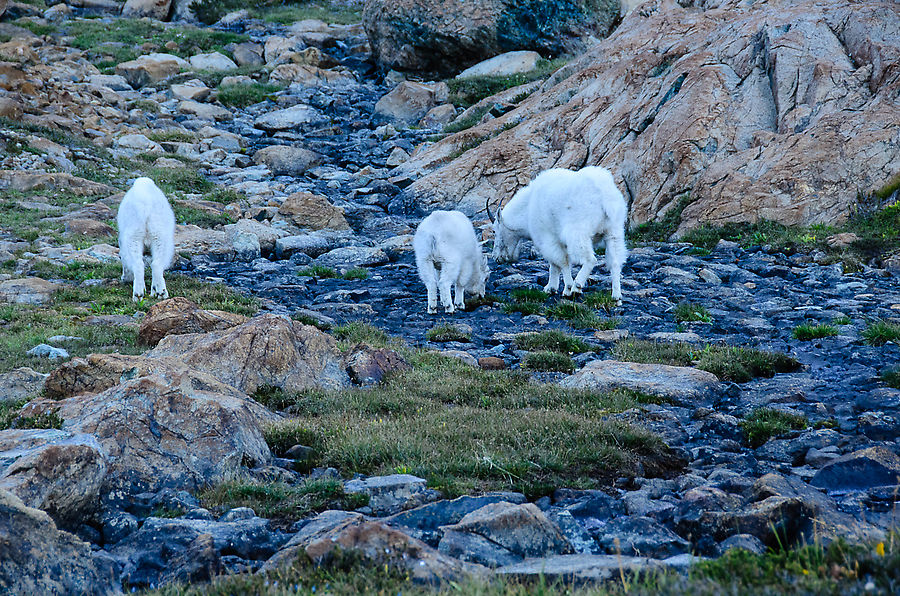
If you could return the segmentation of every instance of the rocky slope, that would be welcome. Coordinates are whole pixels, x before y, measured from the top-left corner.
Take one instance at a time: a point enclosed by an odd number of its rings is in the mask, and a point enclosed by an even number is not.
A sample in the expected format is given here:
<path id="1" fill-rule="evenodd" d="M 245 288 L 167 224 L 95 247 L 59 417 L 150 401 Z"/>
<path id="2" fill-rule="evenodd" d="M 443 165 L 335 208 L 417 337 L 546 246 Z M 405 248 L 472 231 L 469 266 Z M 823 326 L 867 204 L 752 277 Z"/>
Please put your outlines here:
<path id="1" fill-rule="evenodd" d="M 426 316 L 424 289 L 416 278 L 409 242 L 420 212 L 448 201 L 477 211 L 488 189 L 511 191 L 537 169 L 615 155 L 633 197 L 635 221 L 652 217 L 684 188 L 696 189 L 684 221 L 713 200 L 700 191 L 705 176 L 740 156 L 756 156 L 729 176 L 766 164 L 809 183 L 780 186 L 761 176 L 736 204 L 755 212 L 776 189 L 801 203 L 817 192 L 846 205 L 845 190 L 797 173 L 832 163 L 794 148 L 838 122 L 854 182 L 866 191 L 893 173 L 897 119 L 886 95 L 898 82 L 888 63 L 893 19 L 872 1 L 850 14 L 829 2 L 782 11 L 779 3 L 710 11 L 644 5 L 607 41 L 551 78 L 504 115 L 522 87 L 486 100 L 500 106 L 487 122 L 429 146 L 428 137 L 459 116 L 445 83 L 375 78 L 363 28 L 305 20 L 282 26 L 235 13 L 211 30 L 114 19 L 52 22 L 64 8 L 14 7 L 33 16 L 0 25 L 2 116 L 0 323 L 0 422 L 0 587 L 14 593 L 105 593 L 313 564 L 341 566 L 343 556 L 428 584 L 494 577 L 602 580 L 643 569 L 682 570 L 704 556 L 836 538 L 879 544 L 896 523 L 900 391 L 888 373 L 900 363 L 900 282 L 888 271 L 862 263 L 846 268 L 827 254 L 788 254 L 770 246 L 718 243 L 711 252 L 678 242 L 634 245 L 624 275 L 625 304 L 619 309 L 605 297 L 606 273 L 598 268 L 586 298 L 574 304 L 521 290 L 541 285 L 546 265 L 529 254 L 514 266 L 494 266 L 488 298 L 453 316 Z M 147 173 L 165 185 L 179 222 L 169 301 L 133 305 L 120 282 L 112 218 L 128 178 Z M 644 129 L 602 146 L 608 114 L 629 112 L 626 101 L 656 108 Z M 817 81 L 823 96 L 762 80 L 804 65 L 824 45 L 835 53 L 795 80 Z M 518 125 L 451 160 L 454 147 L 522 120 Z M 770 113 L 768 147 L 752 145 L 760 111 Z M 651 178 L 674 146 L 689 148 L 664 176 Z M 853 38 L 861 43 L 852 69 L 835 43 Z M 799 26 L 759 25 L 765 10 L 772 10 Z M 792 53 L 790 32 L 821 45 Z M 127 37 L 84 43 L 100 28 Z M 694 152 L 699 129 L 718 149 Z M 797 330 L 818 325 L 828 332 L 809 340 Z M 710 63 L 710 37 L 723 53 Z M 684 72 L 678 92 L 660 102 Z"/>
<path id="2" fill-rule="evenodd" d="M 900 76 L 895 66 L 900 52 L 900 18 L 891 2 L 773 2 L 725 3 L 712 9 L 684 8 L 665 2 L 646 3 L 629 15 L 613 34 L 537 89 L 525 88 L 514 101 L 506 100 L 503 115 L 419 151 L 403 170 L 421 177 L 407 191 L 425 205 L 458 207 L 471 214 L 483 212 L 485 202 L 503 203 L 540 171 L 550 167 L 607 166 L 615 173 L 631 203 L 632 223 L 658 219 L 687 195 L 691 202 L 682 213 L 682 232 L 705 222 L 716 224 L 767 219 L 787 224 L 831 223 L 843 221 L 856 208 L 860 197 L 867 197 L 898 176 L 899 116 L 896 97 Z M 462 152 L 460 157 L 448 162 L 448 156 Z"/>

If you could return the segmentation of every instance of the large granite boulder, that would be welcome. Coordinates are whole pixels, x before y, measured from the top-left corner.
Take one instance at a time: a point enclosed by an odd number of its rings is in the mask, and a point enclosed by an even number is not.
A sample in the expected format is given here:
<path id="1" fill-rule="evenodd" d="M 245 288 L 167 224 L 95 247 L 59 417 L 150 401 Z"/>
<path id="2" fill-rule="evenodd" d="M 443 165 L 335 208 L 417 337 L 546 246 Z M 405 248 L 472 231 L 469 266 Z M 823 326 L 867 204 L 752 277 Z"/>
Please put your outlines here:
<path id="1" fill-rule="evenodd" d="M 632 224 L 660 218 L 686 198 L 680 233 L 704 223 L 721 224 L 769 219 L 786 224 L 835 223 L 844 220 L 861 197 L 869 195 L 900 173 L 900 104 L 895 100 L 900 86 L 900 16 L 893 3 L 865 0 L 851 5 L 841 0 L 782 0 L 749 4 L 728 0 L 715 9 L 683 8 L 674 2 L 649 2 L 631 13 L 611 36 L 551 78 L 507 114 L 437 142 L 400 166 L 405 174 L 423 175 L 406 192 L 426 209 L 455 207 L 471 214 L 507 200 L 539 172 L 553 166 L 574 169 L 587 165 L 604 165 L 613 171 L 618 185 L 630 200 Z"/>

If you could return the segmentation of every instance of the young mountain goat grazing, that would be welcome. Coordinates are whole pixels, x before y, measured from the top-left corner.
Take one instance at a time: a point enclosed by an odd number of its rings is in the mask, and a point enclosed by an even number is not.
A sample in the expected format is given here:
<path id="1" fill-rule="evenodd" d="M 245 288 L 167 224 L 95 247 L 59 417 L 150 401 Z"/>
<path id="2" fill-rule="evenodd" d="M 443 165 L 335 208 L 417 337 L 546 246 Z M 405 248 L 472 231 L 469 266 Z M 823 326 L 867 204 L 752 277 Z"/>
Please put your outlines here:
<path id="1" fill-rule="evenodd" d="M 436 288 L 440 289 L 441 302 L 446 312 L 451 313 L 456 309 L 465 309 L 464 292 L 468 291 L 483 297 L 489 272 L 486 256 L 482 252 L 471 223 L 465 215 L 458 211 L 435 211 L 420 223 L 414 235 L 413 244 L 419 276 L 427 288 L 427 313 L 437 312 Z M 450 286 L 455 285 L 455 300 L 451 303 Z"/>
<path id="2" fill-rule="evenodd" d="M 602 167 L 586 167 L 577 171 L 555 168 L 542 172 L 530 184 L 519 190 L 498 215 L 494 223 L 494 241 L 493 258 L 499 262 L 516 261 L 523 240 L 530 239 L 545 260 L 549 262 L 549 280 L 543 291 L 550 293 L 557 292 L 561 271 L 565 282 L 563 296 L 569 296 L 581 292 L 597 262 L 593 246 L 604 237 L 606 246 L 606 262 L 611 274 L 612 297 L 621 303 L 621 269 L 627 257 L 624 234 L 627 211 L 626 201 L 616 186 L 610 172 Z M 582 268 L 573 280 L 570 268 L 574 264 L 581 264 Z"/>
<path id="3" fill-rule="evenodd" d="M 143 298 L 145 290 L 144 265 L 143 254 L 145 247 L 149 248 L 151 255 L 151 270 L 152 274 L 151 297 L 168 298 L 168 293 L 162 272 L 172 264 L 175 250 L 174 243 L 175 217 L 166 197 L 150 178 L 140 176 L 133 184 L 122 200 L 118 210 L 117 219 L 119 234 L 119 250 L 123 271 L 121 278 L 123 282 L 133 281 L 132 301 L 138 302 Z"/>

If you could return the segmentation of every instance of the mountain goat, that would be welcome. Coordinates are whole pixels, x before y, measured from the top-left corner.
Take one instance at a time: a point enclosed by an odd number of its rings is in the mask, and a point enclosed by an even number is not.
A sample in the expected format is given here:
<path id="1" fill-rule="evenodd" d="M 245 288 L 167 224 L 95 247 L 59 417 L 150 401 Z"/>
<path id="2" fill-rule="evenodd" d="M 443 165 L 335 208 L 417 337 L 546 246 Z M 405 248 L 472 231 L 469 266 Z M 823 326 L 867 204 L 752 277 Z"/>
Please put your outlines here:
<path id="1" fill-rule="evenodd" d="M 175 217 L 166 197 L 149 177 L 141 177 L 136 179 L 131 188 L 126 192 L 118 209 L 117 218 L 119 234 L 119 252 L 123 270 L 121 281 L 126 282 L 133 282 L 132 300 L 136 302 L 143 298 L 145 290 L 144 265 L 143 255 L 145 247 L 149 248 L 151 255 L 151 270 L 152 274 L 151 297 L 168 298 L 168 294 L 163 273 L 172 263 L 175 251 L 174 242 Z"/>
<path id="2" fill-rule="evenodd" d="M 557 292 L 560 271 L 564 279 L 564 296 L 580 293 L 597 262 L 594 250 L 594 244 L 605 237 L 606 251 L 606 262 L 611 275 L 612 297 L 621 303 L 621 269 L 627 257 L 624 235 L 627 207 L 624 197 L 615 185 L 611 172 L 601 167 L 586 167 L 577 171 L 555 168 L 542 172 L 529 184 L 517 192 L 494 220 L 494 239 L 493 258 L 499 262 L 516 261 L 523 240 L 530 239 L 545 260 L 549 262 L 549 280 L 543 291 L 550 293 Z M 582 268 L 573 280 L 570 268 L 574 264 L 581 264 Z"/>
<path id="3" fill-rule="evenodd" d="M 419 276 L 427 289 L 427 313 L 437 312 L 436 288 L 440 289 L 441 303 L 448 314 L 454 312 L 455 308 L 464 309 L 464 292 L 468 291 L 479 296 L 484 296 L 486 282 L 490 273 L 487 263 L 487 257 L 482 252 L 471 223 L 465 215 L 458 211 L 435 211 L 423 220 L 416 229 L 413 245 Z M 451 302 L 450 287 L 455 285 L 455 300 Z"/>

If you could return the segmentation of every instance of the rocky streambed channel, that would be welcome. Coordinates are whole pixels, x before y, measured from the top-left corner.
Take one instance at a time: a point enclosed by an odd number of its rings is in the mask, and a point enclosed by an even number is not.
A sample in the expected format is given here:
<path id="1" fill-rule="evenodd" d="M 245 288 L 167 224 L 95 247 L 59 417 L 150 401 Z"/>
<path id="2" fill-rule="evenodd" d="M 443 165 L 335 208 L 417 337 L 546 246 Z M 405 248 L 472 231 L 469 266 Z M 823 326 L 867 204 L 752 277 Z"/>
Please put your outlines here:
<path id="1" fill-rule="evenodd" d="M 496 576 L 529 580 L 539 576 L 578 582 L 623 578 L 626 571 L 682 570 L 735 549 L 753 551 L 838 540 L 881 545 L 895 527 L 900 464 L 900 393 L 887 378 L 900 363 L 895 321 L 900 314 L 900 281 L 894 272 L 862 265 L 852 272 L 821 254 L 785 254 L 773 248 L 721 241 L 710 251 L 684 243 L 633 242 L 623 274 L 624 304 L 609 300 L 606 270 L 598 266 L 585 295 L 570 301 L 541 294 L 547 266 L 527 249 L 518 264 L 493 266 L 487 296 L 452 315 L 428 315 L 411 250 L 412 232 L 425 213 L 408 190 L 420 174 L 401 165 L 452 121 L 499 118 L 543 83 L 532 83 L 488 99 L 465 112 L 451 105 L 446 83 L 406 81 L 374 69 L 362 28 L 307 21 L 280 27 L 238 14 L 224 18 L 217 29 L 249 36 L 227 47 L 232 58 L 205 53 L 183 59 L 144 55 L 106 75 L 49 36 L 25 43 L 36 64 L 70 54 L 71 111 L 107 109 L 84 117 L 81 133 L 96 140 L 121 162 L 109 165 L 89 149 L 40 144 L 27 130 L 4 123 L 4 142 L 46 148 L 4 155 L 1 181 L 22 210 L 54 211 L 42 193 L 72 188 L 101 199 L 76 211 L 90 241 L 61 244 L 49 234 L 27 239 L 4 229 L 4 299 L 41 304 L 66 289 L 113 288 L 116 280 L 29 277 L 40 267 L 106 267 L 117 262 L 114 246 L 95 241 L 119 200 L 116 188 L 82 178 L 90 167 L 114 174 L 129 170 L 120 160 L 141 159 L 163 179 L 167 170 L 194 169 L 233 195 L 216 202 L 180 189 L 169 198 L 216 219 L 211 225 L 179 225 L 174 273 L 257 297 L 262 312 L 250 317 L 174 298 L 128 314 L 92 316 L 102 325 L 135 328 L 142 349 L 73 358 L 46 375 L 22 369 L 3 374 L 1 388 L 31 387 L 12 427 L 0 432 L 0 527 L 15 555 L 0 561 L 0 585 L 14 593 L 107 593 L 207 581 L 220 575 L 274 572 L 299 562 L 330 566 L 345 555 L 376 569 L 386 566 L 426 585 Z M 392 451 L 374 439 L 352 443 L 346 434 L 376 435 L 384 419 L 401 426 L 430 407 L 439 415 L 496 417 L 494 427 L 522 425 L 547 414 L 547 404 L 489 409 L 493 395 L 478 395 L 479 411 L 462 396 L 443 403 L 396 392 L 369 404 L 362 395 L 401 390 L 405 371 L 432 366 L 429 350 L 448 357 L 447 378 L 494 379 L 544 395 L 621 395 L 628 405 L 577 418 L 582 404 L 561 403 L 551 423 L 596 441 L 595 476 L 549 486 L 521 481 L 535 460 L 509 471 L 485 454 L 479 464 L 492 489 L 461 491 L 449 481 L 443 491 L 403 464 L 376 476 L 318 461 L 330 441 L 347 441 L 347 453 L 327 456 L 377 468 L 373 460 Z M 267 66 L 267 96 L 243 108 L 222 104 L 224 87 L 259 84 L 236 68 Z M 402 341 L 343 346 L 333 338 L 349 325 L 373 326 Z M 321 499 L 301 502 L 302 515 L 286 515 L 277 505 L 299 496 Z M 326 427 L 336 402 L 351 403 L 346 422 Z M 232 73 L 217 91 L 198 78 L 219 69 Z M 53 65 L 40 67 L 47 95 L 61 84 Z M 5 114 L 37 126 L 37 117 L 6 102 Z M 473 212 L 476 227 L 489 239 L 489 221 Z"/>

